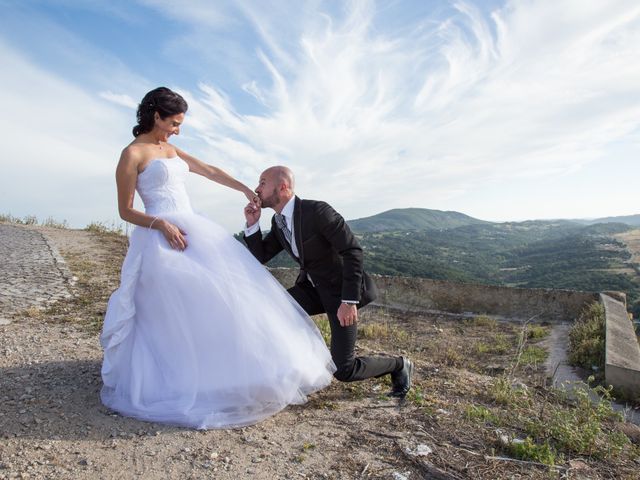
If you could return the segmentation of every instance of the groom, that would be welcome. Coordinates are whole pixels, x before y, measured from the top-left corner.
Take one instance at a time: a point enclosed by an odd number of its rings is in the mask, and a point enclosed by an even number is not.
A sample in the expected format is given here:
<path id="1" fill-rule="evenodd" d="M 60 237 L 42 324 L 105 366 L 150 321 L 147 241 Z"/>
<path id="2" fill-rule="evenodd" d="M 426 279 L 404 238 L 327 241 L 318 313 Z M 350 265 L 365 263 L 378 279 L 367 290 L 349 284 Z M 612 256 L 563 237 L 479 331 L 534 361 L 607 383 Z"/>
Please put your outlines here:
<path id="1" fill-rule="evenodd" d="M 337 380 L 348 382 L 390 374 L 392 382 L 390 396 L 404 397 L 410 389 L 413 364 L 407 357 L 355 357 L 358 309 L 376 298 L 376 289 L 371 279 L 363 270 L 363 255 L 361 247 L 342 217 L 325 202 L 299 199 L 294 193 L 294 176 L 289 168 L 281 166 L 274 166 L 264 171 L 255 190 L 263 208 L 272 208 L 276 213 L 272 219 L 270 232 L 263 238 L 259 225 L 261 209 L 251 202 L 244 211 L 247 222 L 244 237 L 250 251 L 261 263 L 265 263 L 284 249 L 300 265 L 300 273 L 294 285 L 288 291 L 309 315 L 324 313 L 328 315 L 331 331 L 331 354 L 337 369 L 334 375 Z"/>

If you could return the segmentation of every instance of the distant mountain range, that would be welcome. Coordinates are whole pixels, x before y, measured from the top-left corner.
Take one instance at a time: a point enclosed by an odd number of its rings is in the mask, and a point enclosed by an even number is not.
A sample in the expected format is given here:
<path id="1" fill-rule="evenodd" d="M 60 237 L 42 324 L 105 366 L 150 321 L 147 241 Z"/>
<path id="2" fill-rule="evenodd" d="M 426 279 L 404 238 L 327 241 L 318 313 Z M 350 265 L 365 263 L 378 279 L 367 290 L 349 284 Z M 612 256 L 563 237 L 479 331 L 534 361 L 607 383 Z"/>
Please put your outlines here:
<path id="1" fill-rule="evenodd" d="M 640 214 L 636 214 L 638 215 L 634 215 L 611 217 L 606 217 L 597 219 L 589 220 L 572 220 L 579 223 L 591 225 L 598 223 L 623 223 L 632 226 L 640 226 Z"/>
<path id="2" fill-rule="evenodd" d="M 600 219 L 534 220 L 522 222 L 490 222 L 477 219 L 459 212 L 417 208 L 406 208 L 402 209 L 393 209 L 372 216 L 347 221 L 354 232 L 363 233 L 401 231 L 415 231 L 446 230 L 470 225 L 511 224 L 564 225 L 576 224 L 581 225 L 593 225 L 603 223 L 620 223 L 640 228 L 640 215 L 635 215 L 599 218 Z"/>

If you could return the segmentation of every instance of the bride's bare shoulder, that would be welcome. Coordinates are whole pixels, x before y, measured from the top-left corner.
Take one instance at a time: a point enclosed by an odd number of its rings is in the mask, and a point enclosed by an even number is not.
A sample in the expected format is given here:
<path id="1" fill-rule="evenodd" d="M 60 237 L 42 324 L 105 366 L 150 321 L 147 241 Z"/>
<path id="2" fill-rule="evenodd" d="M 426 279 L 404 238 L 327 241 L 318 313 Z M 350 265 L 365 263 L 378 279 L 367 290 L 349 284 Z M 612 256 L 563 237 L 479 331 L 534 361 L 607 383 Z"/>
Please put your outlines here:
<path id="1" fill-rule="evenodd" d="M 121 162 L 124 161 L 128 163 L 132 162 L 137 163 L 144 159 L 144 148 L 140 145 L 135 143 L 131 143 L 124 148 L 121 153 L 120 160 Z"/>
<path id="2" fill-rule="evenodd" d="M 140 146 L 133 143 L 127 146 L 122 150 L 118 164 L 118 170 L 127 171 L 137 171 L 144 160 L 144 153 Z"/>

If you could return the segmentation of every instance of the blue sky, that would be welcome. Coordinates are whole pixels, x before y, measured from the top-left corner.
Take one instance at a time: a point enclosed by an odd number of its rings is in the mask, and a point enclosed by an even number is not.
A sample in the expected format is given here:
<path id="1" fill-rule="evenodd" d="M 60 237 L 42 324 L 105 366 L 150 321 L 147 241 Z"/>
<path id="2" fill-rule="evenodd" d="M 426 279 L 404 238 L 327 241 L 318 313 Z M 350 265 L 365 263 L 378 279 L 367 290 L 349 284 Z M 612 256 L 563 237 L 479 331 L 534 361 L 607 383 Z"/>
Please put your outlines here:
<path id="1" fill-rule="evenodd" d="M 173 143 L 254 187 L 260 171 L 273 164 L 288 164 L 296 174 L 299 196 L 327 200 L 347 218 L 363 217 L 393 208 L 420 207 L 459 211 L 481 219 L 501 221 L 540 218 L 580 218 L 639 213 L 640 89 L 640 4 L 636 1 L 519 0 L 509 1 L 268 1 L 148 0 L 103 2 L 95 0 L 0 0 L 0 97 L 4 127 L 0 133 L 4 147 L 0 185 L 0 213 L 66 219 L 73 226 L 117 219 L 114 171 L 121 149 L 132 140 L 135 106 L 145 92 L 162 84 L 181 92 L 191 105 L 181 134 Z M 241 229 L 244 200 L 241 195 L 195 176 L 188 181 L 194 207 L 232 232 Z"/>

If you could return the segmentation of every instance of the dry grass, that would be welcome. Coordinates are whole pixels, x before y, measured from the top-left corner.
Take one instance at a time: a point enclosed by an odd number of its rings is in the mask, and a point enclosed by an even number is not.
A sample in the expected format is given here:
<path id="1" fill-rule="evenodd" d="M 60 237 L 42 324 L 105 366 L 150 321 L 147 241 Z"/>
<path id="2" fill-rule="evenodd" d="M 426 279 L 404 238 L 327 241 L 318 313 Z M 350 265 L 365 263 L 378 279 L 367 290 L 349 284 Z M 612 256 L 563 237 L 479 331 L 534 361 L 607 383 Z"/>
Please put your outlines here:
<path id="1" fill-rule="evenodd" d="M 121 266 L 128 244 L 128 238 L 113 232 L 101 232 L 93 231 L 90 235 L 97 248 L 93 250 L 72 247 L 60 251 L 77 280 L 74 289 L 74 295 L 69 299 L 60 301 L 49 307 L 45 312 L 48 319 L 52 321 L 81 323 L 86 326 L 91 332 L 96 333 L 102 329 L 103 319 L 108 299 L 113 290 L 117 288 Z"/>

